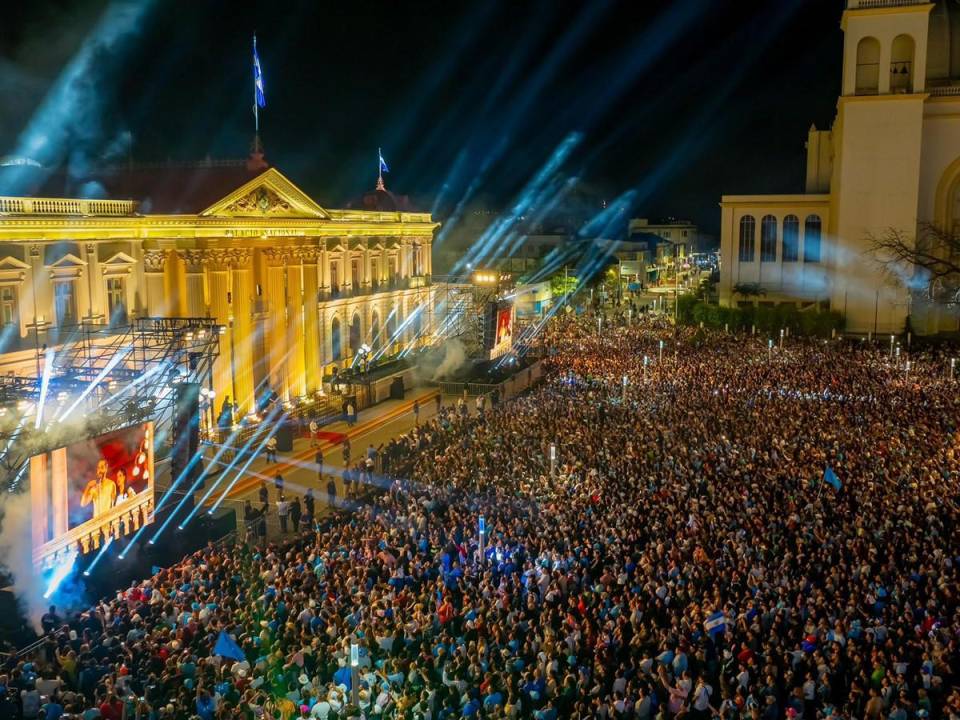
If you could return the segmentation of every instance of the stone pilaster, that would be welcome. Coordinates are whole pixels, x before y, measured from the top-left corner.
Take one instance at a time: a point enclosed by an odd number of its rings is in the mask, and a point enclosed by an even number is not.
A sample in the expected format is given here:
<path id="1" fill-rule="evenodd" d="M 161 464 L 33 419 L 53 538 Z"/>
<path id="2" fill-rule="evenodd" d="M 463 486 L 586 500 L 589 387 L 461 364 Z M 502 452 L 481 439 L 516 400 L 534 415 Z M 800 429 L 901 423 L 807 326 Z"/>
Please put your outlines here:
<path id="1" fill-rule="evenodd" d="M 234 249 L 232 271 L 233 331 L 234 346 L 233 357 L 235 396 L 234 401 L 238 404 L 241 415 L 251 412 L 255 409 L 254 386 L 254 368 L 256 347 L 263 347 L 257 338 L 252 316 L 254 288 L 253 290 L 251 263 L 252 252 L 247 249 Z"/>
<path id="2" fill-rule="evenodd" d="M 186 312 L 188 317 L 197 318 L 206 317 L 207 311 L 204 293 L 204 263 L 206 259 L 206 253 L 202 250 L 180 250 L 179 254 L 183 263 L 186 283 Z"/>
<path id="3" fill-rule="evenodd" d="M 318 313 L 318 248 L 303 248 L 301 254 L 303 264 L 304 352 L 306 391 L 309 395 L 320 389 L 322 382 L 322 371 L 320 357 L 320 343 Z"/>
<path id="4" fill-rule="evenodd" d="M 267 365 L 270 388 L 284 399 L 289 398 L 286 370 L 286 356 L 292 349 L 287 347 L 287 329 L 285 279 L 285 266 L 290 257 L 290 247 L 264 249 L 264 255 L 267 261 L 267 274 L 264 301 L 267 313 L 266 330 Z"/>
<path id="5" fill-rule="evenodd" d="M 162 317 L 170 315 L 170 310 L 165 293 L 165 273 L 169 252 L 165 250 L 146 250 L 143 257 L 147 294 L 147 313 L 149 317 Z"/>
<path id="6" fill-rule="evenodd" d="M 233 379 L 233 349 L 235 337 L 231 325 L 232 312 L 231 303 L 231 266 L 233 259 L 232 252 L 228 249 L 212 249 L 205 251 L 207 280 L 209 289 L 209 315 L 226 328 L 220 339 L 219 354 L 214 363 L 212 375 L 213 387 L 215 392 L 214 407 L 214 420 L 216 421 L 223 403 L 229 397 L 232 401 L 236 394 Z"/>
<path id="7" fill-rule="evenodd" d="M 292 252 L 286 268 L 287 274 L 286 310 L 287 322 L 287 367 L 288 389 L 290 397 L 303 397 L 306 393 L 304 331 L 304 298 L 302 276 L 302 254 L 299 248 Z"/>

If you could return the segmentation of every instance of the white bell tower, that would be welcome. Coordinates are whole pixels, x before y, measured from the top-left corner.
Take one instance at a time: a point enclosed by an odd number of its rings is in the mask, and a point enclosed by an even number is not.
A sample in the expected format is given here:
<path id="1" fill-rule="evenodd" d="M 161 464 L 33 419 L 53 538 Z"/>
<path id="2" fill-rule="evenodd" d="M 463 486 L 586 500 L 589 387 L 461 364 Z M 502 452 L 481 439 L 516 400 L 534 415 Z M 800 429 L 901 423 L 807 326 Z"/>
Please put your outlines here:
<path id="1" fill-rule="evenodd" d="M 926 67 L 929 15 L 934 3 L 905 0 L 850 0 L 840 23 L 844 33 L 844 48 L 842 89 L 834 131 L 834 148 L 830 253 L 835 275 L 831 290 L 831 307 L 847 314 L 847 328 L 855 331 L 900 332 L 911 309 L 908 293 L 883 278 L 871 260 L 871 235 L 880 235 L 893 227 L 914 236 L 917 228 Z"/>

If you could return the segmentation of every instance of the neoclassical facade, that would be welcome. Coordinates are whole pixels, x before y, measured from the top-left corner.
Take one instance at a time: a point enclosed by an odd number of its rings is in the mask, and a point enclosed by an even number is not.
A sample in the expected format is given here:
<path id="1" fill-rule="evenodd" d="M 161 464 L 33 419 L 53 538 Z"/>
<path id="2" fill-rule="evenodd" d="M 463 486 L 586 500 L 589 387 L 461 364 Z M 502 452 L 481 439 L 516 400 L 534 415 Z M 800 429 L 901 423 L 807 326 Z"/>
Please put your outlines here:
<path id="1" fill-rule="evenodd" d="M 0 205 L 0 372 L 33 373 L 38 348 L 57 341 L 80 324 L 124 326 L 134 317 L 214 317 L 224 328 L 212 378 L 218 407 L 227 396 L 236 401 L 242 413 L 252 411 L 255 399 L 271 389 L 287 400 L 315 394 L 333 368 L 351 366 L 362 343 L 385 354 L 428 341 L 433 321 L 433 290 L 430 283 L 432 235 L 437 226 L 427 213 L 373 210 L 328 210 L 318 205 L 278 171 L 270 167 L 199 212 L 188 214 L 150 214 L 135 201 L 2 197 Z"/>
<path id="2" fill-rule="evenodd" d="M 924 222 L 960 234 L 960 5 L 944 0 L 849 0 L 840 22 L 844 37 L 841 92 L 831 130 L 810 129 L 807 141 L 806 193 L 791 195 L 729 195 L 722 197 L 720 299 L 722 304 L 754 303 L 798 303 L 802 308 L 828 307 L 845 314 L 847 330 L 862 334 L 903 332 L 908 318 L 915 332 L 958 330 L 957 310 L 928 302 L 927 282 L 910 269 L 901 268 L 895 279 L 873 254 L 873 239 L 893 229 L 914 238 Z M 765 293 L 759 299 L 738 294 L 736 287 L 760 285 Z"/>

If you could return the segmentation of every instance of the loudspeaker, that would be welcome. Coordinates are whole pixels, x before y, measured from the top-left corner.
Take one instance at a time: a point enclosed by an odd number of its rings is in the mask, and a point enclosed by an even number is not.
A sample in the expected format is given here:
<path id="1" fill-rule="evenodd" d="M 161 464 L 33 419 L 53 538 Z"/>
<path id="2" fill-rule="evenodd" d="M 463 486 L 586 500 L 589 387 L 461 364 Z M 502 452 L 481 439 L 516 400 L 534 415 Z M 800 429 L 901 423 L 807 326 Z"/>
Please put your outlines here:
<path id="1" fill-rule="evenodd" d="M 290 452 L 293 450 L 294 430 L 294 426 L 289 423 L 283 423 L 276 429 L 275 437 L 277 444 L 277 450 L 280 452 Z"/>
<path id="2" fill-rule="evenodd" d="M 200 383 L 181 383 L 175 386 L 175 392 L 172 422 L 172 436 L 173 446 L 171 454 L 171 464 L 172 482 L 175 482 L 199 450 L 199 426 L 200 422 L 199 407 Z M 192 484 L 202 471 L 202 462 L 195 462 L 184 482 Z"/>

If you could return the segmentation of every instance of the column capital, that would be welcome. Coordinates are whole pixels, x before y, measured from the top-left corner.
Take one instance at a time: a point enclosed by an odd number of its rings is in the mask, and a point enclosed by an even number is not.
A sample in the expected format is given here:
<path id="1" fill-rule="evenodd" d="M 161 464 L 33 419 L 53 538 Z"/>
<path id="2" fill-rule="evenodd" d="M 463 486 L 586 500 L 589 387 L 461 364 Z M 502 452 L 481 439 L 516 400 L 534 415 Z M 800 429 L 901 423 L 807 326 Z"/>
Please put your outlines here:
<path id="1" fill-rule="evenodd" d="M 320 250 L 317 246 L 302 246 L 297 249 L 297 253 L 302 263 L 307 264 L 314 264 L 318 262 Z"/>
<path id="2" fill-rule="evenodd" d="M 187 273 L 197 274 L 203 272 L 203 266 L 207 258 L 208 250 L 189 249 L 191 250 L 179 250 L 178 252 L 185 265 L 185 269 Z"/>
<path id="3" fill-rule="evenodd" d="M 226 271 L 230 270 L 233 260 L 233 251 L 229 249 L 216 248 L 200 251 L 206 261 L 208 269 L 215 271 Z"/>
<path id="4" fill-rule="evenodd" d="M 246 267 L 249 263 L 253 255 L 252 249 L 248 248 L 231 248 L 230 251 L 232 259 L 232 265 L 234 269 L 247 269 Z"/>
<path id="5" fill-rule="evenodd" d="M 267 248 L 263 251 L 263 255 L 267 260 L 267 264 L 271 267 L 279 267 L 288 264 L 293 254 L 294 247 L 286 246 Z"/>
<path id="6" fill-rule="evenodd" d="M 166 250 L 145 250 L 143 258 L 145 271 L 149 273 L 163 273 L 165 269 L 166 263 L 170 252 Z"/>

